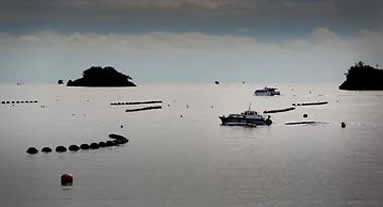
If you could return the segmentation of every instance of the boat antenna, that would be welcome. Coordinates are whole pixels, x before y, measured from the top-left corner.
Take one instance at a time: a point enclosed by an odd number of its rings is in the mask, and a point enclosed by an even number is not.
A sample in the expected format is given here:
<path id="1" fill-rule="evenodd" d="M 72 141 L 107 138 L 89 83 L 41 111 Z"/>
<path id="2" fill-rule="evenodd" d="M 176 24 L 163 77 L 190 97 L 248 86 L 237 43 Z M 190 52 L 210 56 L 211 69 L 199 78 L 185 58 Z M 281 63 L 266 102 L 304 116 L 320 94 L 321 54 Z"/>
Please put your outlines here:
<path id="1" fill-rule="evenodd" d="M 249 108 L 249 112 L 251 109 L 251 103 L 250 101 Z"/>

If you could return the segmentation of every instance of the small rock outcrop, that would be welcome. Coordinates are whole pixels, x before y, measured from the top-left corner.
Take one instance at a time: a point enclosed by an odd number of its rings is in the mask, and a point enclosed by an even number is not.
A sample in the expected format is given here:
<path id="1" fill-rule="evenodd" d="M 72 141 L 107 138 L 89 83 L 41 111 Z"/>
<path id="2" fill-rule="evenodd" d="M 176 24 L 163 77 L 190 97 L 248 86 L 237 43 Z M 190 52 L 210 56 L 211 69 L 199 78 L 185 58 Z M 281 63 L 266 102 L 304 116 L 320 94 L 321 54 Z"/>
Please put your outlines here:
<path id="1" fill-rule="evenodd" d="M 360 61 L 361 62 L 357 63 L 353 66 L 352 65 L 346 74 L 345 72 L 346 78 L 346 79 L 339 87 L 339 89 L 344 90 L 383 90 L 383 71 L 382 69 L 378 69 L 377 65 L 376 68 L 366 64 Z"/>
<path id="2" fill-rule="evenodd" d="M 112 67 L 104 67 L 104 68 L 97 66 L 96 68 L 95 66 L 88 69 L 83 72 L 83 77 L 74 81 L 70 80 L 67 82 L 67 86 L 93 87 L 132 87 L 137 86 L 132 82 L 129 80 L 133 79 L 129 76 L 119 72 Z"/>

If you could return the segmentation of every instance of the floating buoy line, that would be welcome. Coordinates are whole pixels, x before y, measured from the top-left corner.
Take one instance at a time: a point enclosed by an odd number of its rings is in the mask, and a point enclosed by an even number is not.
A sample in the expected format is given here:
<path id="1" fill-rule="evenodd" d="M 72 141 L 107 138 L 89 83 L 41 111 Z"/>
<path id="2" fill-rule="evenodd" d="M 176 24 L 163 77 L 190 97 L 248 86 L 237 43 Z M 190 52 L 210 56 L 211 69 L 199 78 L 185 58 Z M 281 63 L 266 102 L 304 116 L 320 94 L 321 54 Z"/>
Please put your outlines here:
<path id="1" fill-rule="evenodd" d="M 320 105 L 324 105 L 329 103 L 326 101 L 322 101 L 324 102 L 314 102 L 300 103 L 294 103 L 291 105 L 296 106 L 307 106 Z"/>
<path id="2" fill-rule="evenodd" d="M 68 151 L 76 152 L 80 150 L 95 150 L 101 148 L 109 147 L 118 146 L 126 144 L 129 140 L 125 137 L 121 135 L 114 134 L 110 134 L 109 137 L 111 140 L 104 141 L 98 142 L 93 142 L 89 144 L 74 145 L 70 145 L 68 148 L 62 145 L 57 146 L 54 150 L 58 153 L 63 153 Z M 26 153 L 31 154 L 36 154 L 40 151 L 37 148 L 33 147 L 29 147 L 26 152 Z M 53 151 L 52 148 L 48 147 L 42 147 L 41 152 L 45 153 L 49 153 Z"/>
<path id="3" fill-rule="evenodd" d="M 5 101 L 1 101 L 1 104 L 13 104 L 11 105 L 18 104 L 35 104 L 39 102 L 36 100 L 11 100 L 13 101 L 7 100 L 3 100 Z"/>
<path id="4" fill-rule="evenodd" d="M 113 106 L 124 105 L 134 105 L 149 104 L 162 104 L 162 101 L 158 101 L 160 100 L 156 101 L 145 101 L 129 102 L 113 102 L 109 104 Z"/>
<path id="5" fill-rule="evenodd" d="M 285 112 L 293 110 L 295 110 L 295 107 L 291 107 L 283 109 L 272 110 L 268 110 L 264 111 L 265 114 L 272 113 L 276 113 Z"/>

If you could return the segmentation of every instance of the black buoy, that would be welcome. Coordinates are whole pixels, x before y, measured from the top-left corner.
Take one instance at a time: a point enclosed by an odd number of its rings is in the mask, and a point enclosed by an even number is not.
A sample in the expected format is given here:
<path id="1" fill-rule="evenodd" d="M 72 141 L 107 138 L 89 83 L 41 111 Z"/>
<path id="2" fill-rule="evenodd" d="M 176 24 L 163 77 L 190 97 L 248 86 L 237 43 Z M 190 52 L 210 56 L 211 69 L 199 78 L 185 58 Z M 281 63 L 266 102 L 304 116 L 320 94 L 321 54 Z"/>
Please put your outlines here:
<path id="1" fill-rule="evenodd" d="M 272 120 L 269 118 L 271 118 L 269 115 L 268 117 L 265 121 L 266 125 L 269 126 L 272 124 Z"/>
<path id="2" fill-rule="evenodd" d="M 98 143 L 99 147 L 103 148 L 106 147 L 106 143 L 101 141 L 101 142 Z"/>
<path id="3" fill-rule="evenodd" d="M 71 145 L 67 148 L 71 151 L 75 151 L 75 152 L 81 149 L 80 148 L 80 147 L 76 145 Z"/>
<path id="4" fill-rule="evenodd" d="M 48 147 L 44 147 L 40 150 L 45 153 L 49 153 L 52 152 L 52 149 Z"/>
<path id="5" fill-rule="evenodd" d="M 57 146 L 56 148 L 56 152 L 61 153 L 62 153 L 67 151 L 66 147 L 62 146 Z"/>
<path id="6" fill-rule="evenodd" d="M 113 142 L 109 140 L 107 142 L 106 140 L 106 145 L 107 147 L 114 146 Z"/>
<path id="7" fill-rule="evenodd" d="M 346 128 L 346 126 L 345 122 L 342 122 L 341 125 L 342 128 Z"/>
<path id="8" fill-rule="evenodd" d="M 119 146 L 120 145 L 119 141 L 120 142 L 119 140 L 113 140 L 112 142 L 114 147 L 115 146 Z"/>
<path id="9" fill-rule="evenodd" d="M 218 81 L 213 82 L 217 85 L 219 85 L 221 83 Z"/>
<path id="10" fill-rule="evenodd" d="M 58 80 L 58 84 L 60 85 L 64 84 L 64 81 L 62 80 Z"/>
<path id="11" fill-rule="evenodd" d="M 37 154 L 38 152 L 39 151 L 35 148 L 33 147 L 29 147 L 31 148 L 28 148 L 26 152 L 29 154 Z"/>
<path id="12" fill-rule="evenodd" d="M 308 114 L 303 114 L 303 118 L 308 118 Z"/>
<path id="13" fill-rule="evenodd" d="M 98 149 L 99 147 L 100 146 L 96 143 L 91 143 L 90 145 L 90 149 Z"/>
<path id="14" fill-rule="evenodd" d="M 0 103 L 4 104 L 7 102 L 3 101 Z"/>
<path id="15" fill-rule="evenodd" d="M 82 150 L 87 150 L 91 147 L 87 144 L 81 144 L 80 147 Z"/>
<path id="16" fill-rule="evenodd" d="M 124 136 L 116 134 L 109 134 L 109 138 L 117 140 L 126 139 Z"/>

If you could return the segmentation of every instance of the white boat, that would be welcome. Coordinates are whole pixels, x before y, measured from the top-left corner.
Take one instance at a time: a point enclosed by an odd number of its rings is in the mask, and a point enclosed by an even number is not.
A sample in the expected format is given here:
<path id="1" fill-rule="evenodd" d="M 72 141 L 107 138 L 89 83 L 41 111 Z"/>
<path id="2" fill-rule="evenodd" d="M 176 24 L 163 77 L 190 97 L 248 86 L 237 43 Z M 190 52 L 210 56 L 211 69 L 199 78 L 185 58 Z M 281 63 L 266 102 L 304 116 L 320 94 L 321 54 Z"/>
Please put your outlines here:
<path id="1" fill-rule="evenodd" d="M 263 89 L 259 89 L 254 92 L 255 95 L 258 96 L 271 96 L 280 95 L 280 92 L 276 89 L 278 88 L 270 88 L 266 87 Z"/>
<path id="2" fill-rule="evenodd" d="M 227 116 L 220 116 L 221 122 L 222 120 L 222 125 L 237 126 L 249 126 L 253 127 L 259 125 L 266 125 L 268 126 L 272 124 L 272 122 L 269 115 L 267 118 L 259 114 L 255 111 L 250 110 L 250 107 L 249 110 L 247 110 L 239 114 L 231 114 Z"/>

